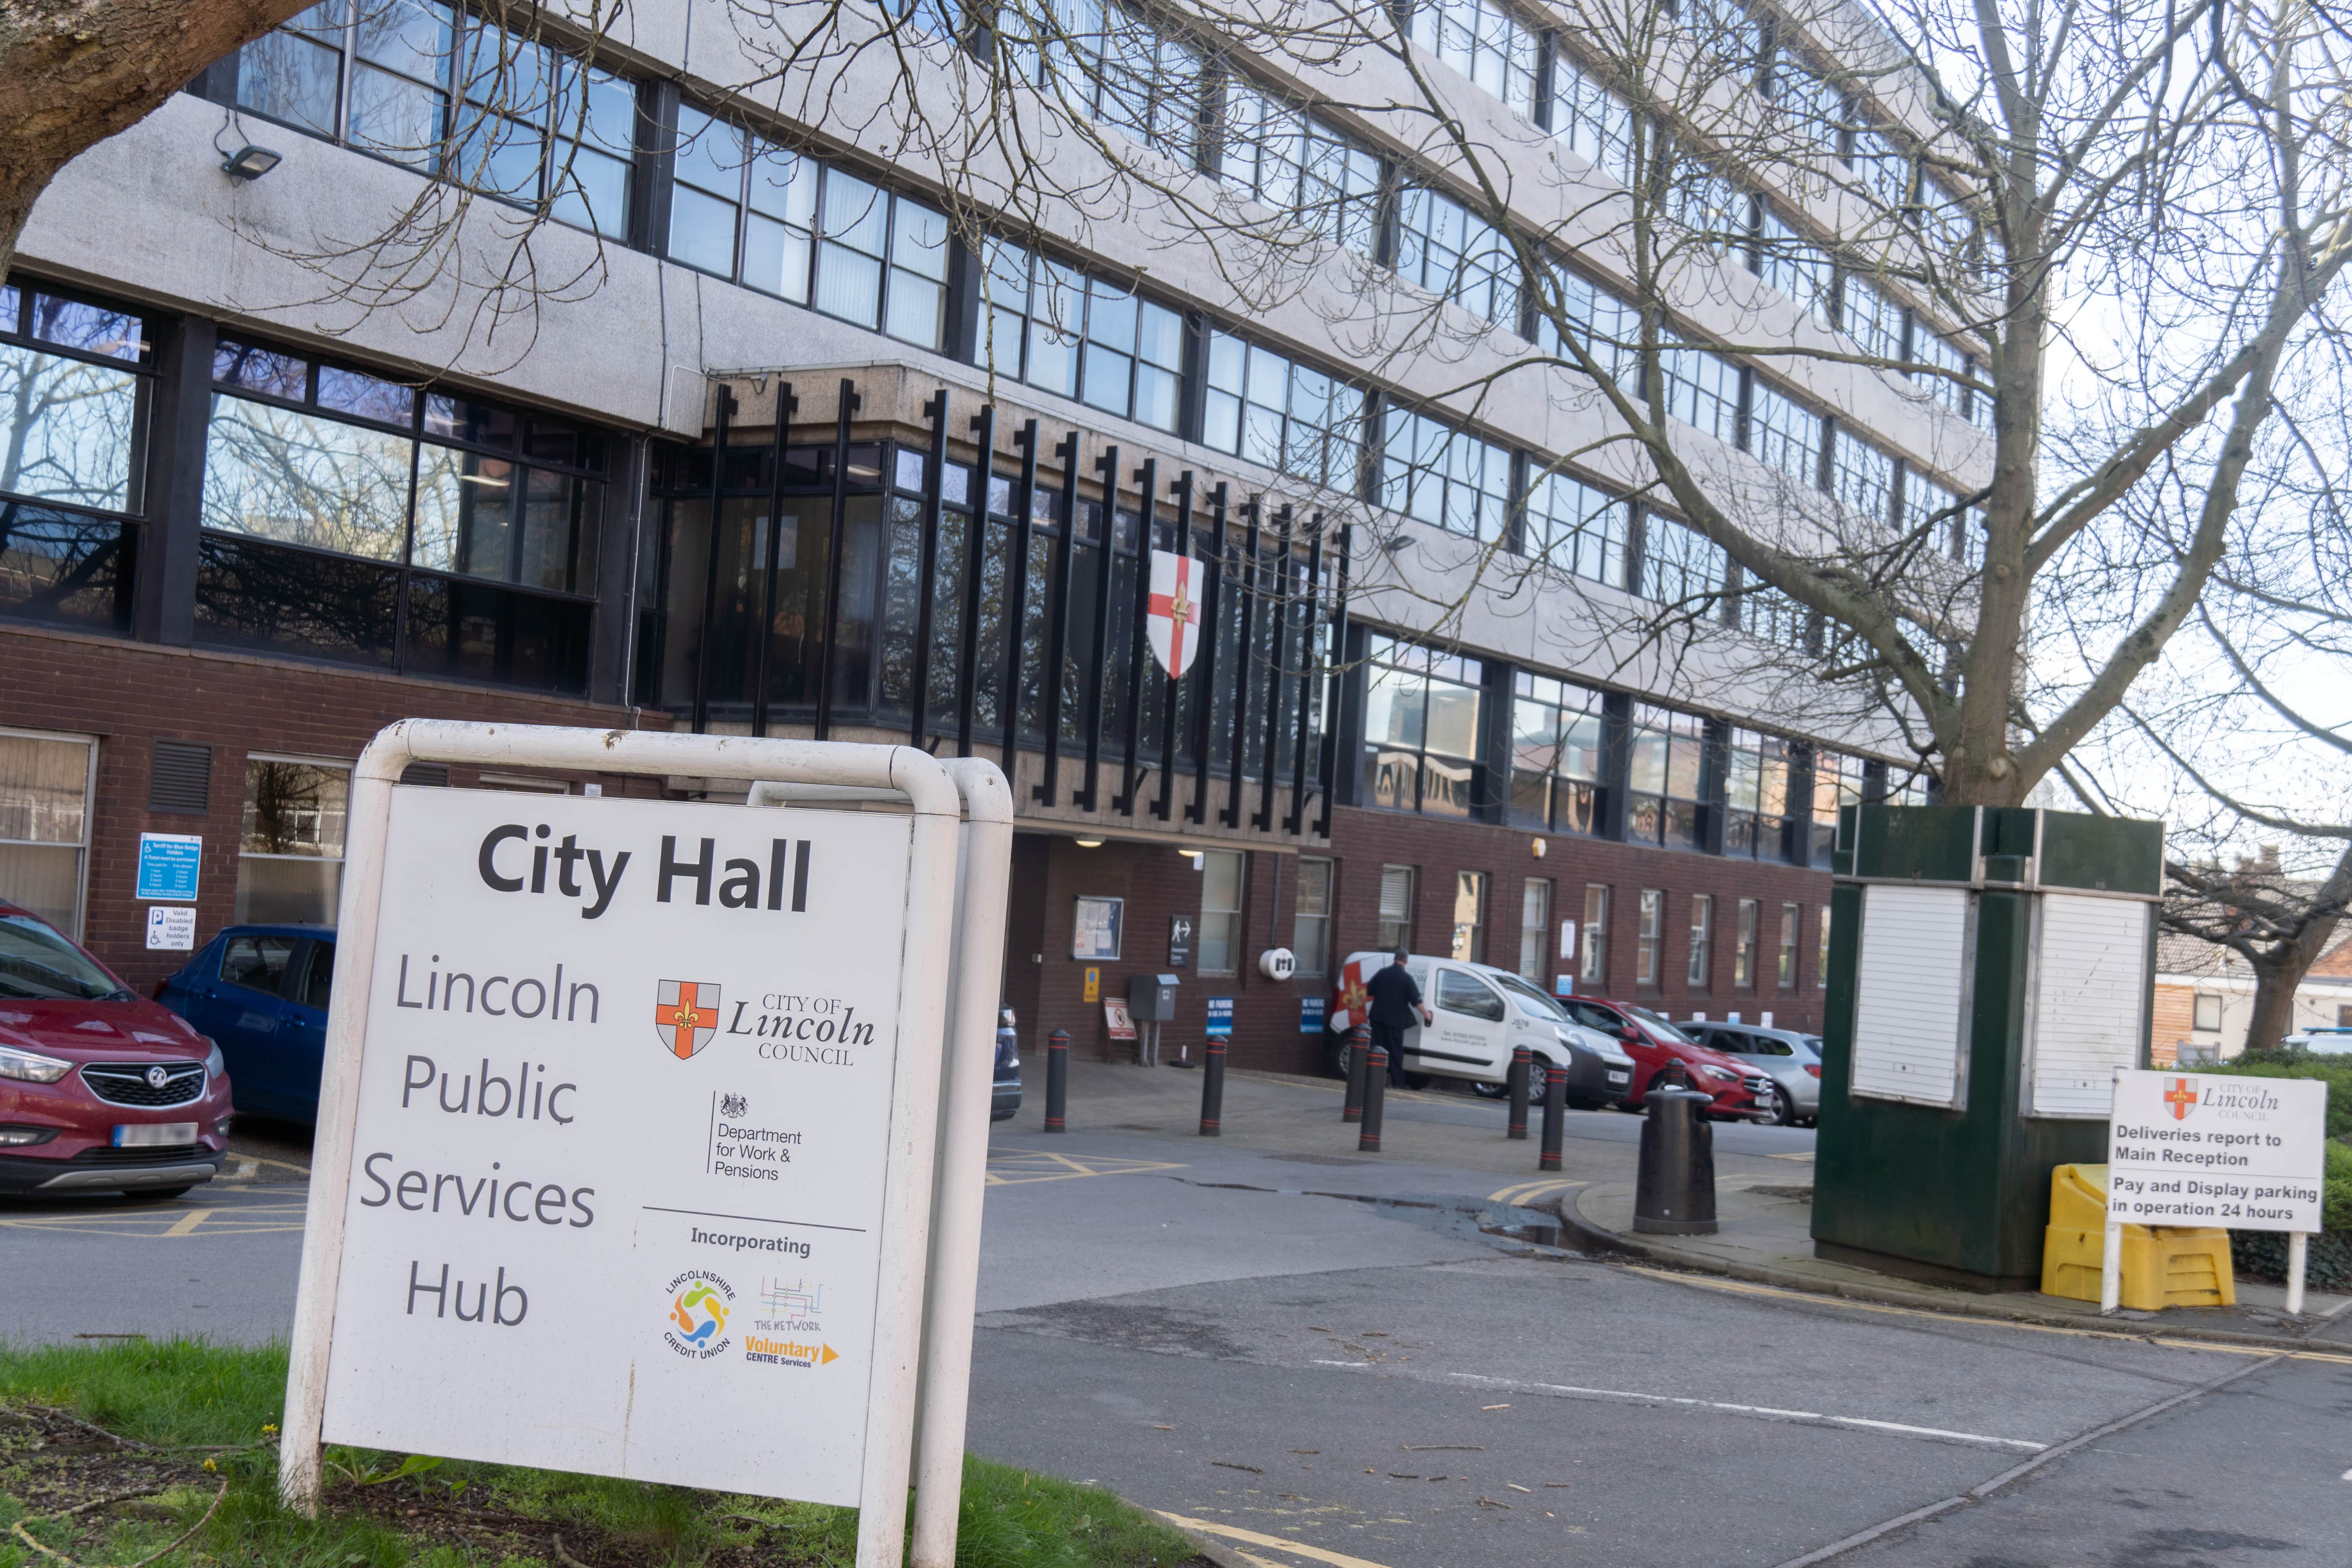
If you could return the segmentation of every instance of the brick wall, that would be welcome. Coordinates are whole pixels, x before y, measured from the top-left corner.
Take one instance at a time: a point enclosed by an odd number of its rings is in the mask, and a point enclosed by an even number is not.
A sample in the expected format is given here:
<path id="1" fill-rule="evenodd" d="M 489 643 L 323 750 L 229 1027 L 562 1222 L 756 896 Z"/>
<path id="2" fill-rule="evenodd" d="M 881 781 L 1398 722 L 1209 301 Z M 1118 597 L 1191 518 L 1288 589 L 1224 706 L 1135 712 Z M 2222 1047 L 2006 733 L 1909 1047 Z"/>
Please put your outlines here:
<path id="1" fill-rule="evenodd" d="M 198 945 L 233 920 L 247 752 L 269 752 L 349 762 L 384 724 L 410 717 L 548 724 L 635 727 L 631 710 L 394 676 L 11 627 L 0 632 L 0 726 L 95 737 L 100 743 L 86 894 L 85 943 L 142 992 L 185 963 L 187 953 L 145 949 L 146 905 L 133 900 L 139 838 L 142 832 L 200 835 L 204 840 L 196 914 Z M 209 809 L 204 816 L 148 812 L 152 745 L 159 738 L 205 743 L 213 747 Z M 607 794 L 658 795 L 660 780 L 604 779 Z M 457 769 L 453 783 L 476 783 L 471 770 Z M 655 714 L 647 727 L 667 728 L 667 718 Z"/>

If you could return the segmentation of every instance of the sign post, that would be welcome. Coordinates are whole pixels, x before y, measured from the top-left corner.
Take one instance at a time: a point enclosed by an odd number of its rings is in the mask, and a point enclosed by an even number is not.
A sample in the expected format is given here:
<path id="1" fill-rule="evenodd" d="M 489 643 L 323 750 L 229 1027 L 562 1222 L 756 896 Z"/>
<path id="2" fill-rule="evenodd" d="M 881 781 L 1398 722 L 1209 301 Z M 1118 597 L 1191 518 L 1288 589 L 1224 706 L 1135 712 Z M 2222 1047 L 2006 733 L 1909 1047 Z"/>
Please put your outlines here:
<path id="1" fill-rule="evenodd" d="M 940 1056 L 951 969 L 960 800 L 948 769 L 914 748 L 407 721 L 381 732 L 355 767 L 346 874 L 282 1444 L 281 1490 L 295 1508 L 316 1509 L 322 1440 L 859 1506 L 859 1568 L 895 1568 L 901 1557 L 939 1138 Z M 893 792 L 904 813 L 811 812 L 779 820 L 726 805 L 399 787 L 394 781 L 413 760 L 788 781 Z M 750 1403 L 768 1416 L 711 1441 L 711 1413 Z"/>
<path id="2" fill-rule="evenodd" d="M 2307 1236 L 2320 1230 L 2327 1086 L 2321 1082 L 2122 1068 L 2116 1072 L 2110 1132 L 2101 1311 L 2112 1314 L 2118 1307 L 2125 1224 L 2278 1231 L 2290 1234 L 2287 1311 L 2301 1313 Z"/>

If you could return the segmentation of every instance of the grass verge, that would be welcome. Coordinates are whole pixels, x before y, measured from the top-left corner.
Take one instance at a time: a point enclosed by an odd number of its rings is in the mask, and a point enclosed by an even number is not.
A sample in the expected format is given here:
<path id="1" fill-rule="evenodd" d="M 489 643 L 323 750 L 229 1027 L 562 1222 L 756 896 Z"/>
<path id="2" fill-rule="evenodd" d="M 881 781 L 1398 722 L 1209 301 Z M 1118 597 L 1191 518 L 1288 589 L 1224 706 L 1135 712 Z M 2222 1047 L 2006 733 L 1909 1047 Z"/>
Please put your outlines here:
<path id="1" fill-rule="evenodd" d="M 278 1505 L 276 1429 L 286 1377 L 285 1348 L 237 1349 L 174 1341 L 0 1350 L 0 1568 L 234 1565 L 260 1568 L 849 1568 L 855 1554 L 856 1510 L 548 1471 L 331 1447 L 326 1506 L 313 1521 Z M 958 1568 L 1202 1568 L 1192 1543 L 1157 1520 L 1098 1489 L 967 1458 L 961 1506 Z"/>

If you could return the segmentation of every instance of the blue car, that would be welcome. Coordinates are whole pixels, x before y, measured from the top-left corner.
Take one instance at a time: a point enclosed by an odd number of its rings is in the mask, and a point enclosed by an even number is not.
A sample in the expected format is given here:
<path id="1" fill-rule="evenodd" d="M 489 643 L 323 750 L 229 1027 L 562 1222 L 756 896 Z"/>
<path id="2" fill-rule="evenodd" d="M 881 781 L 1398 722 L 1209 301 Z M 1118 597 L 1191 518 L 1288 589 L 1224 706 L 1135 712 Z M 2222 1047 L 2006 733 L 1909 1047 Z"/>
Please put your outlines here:
<path id="1" fill-rule="evenodd" d="M 226 927 L 158 989 L 156 1000 L 216 1042 L 228 1065 L 236 1110 L 239 1112 L 309 1123 L 316 1121 L 335 940 L 334 928 L 315 925 L 255 924 Z"/>
<path id="2" fill-rule="evenodd" d="M 1013 1010 L 1004 1008 L 1000 1010 L 1000 1026 L 997 1032 L 993 1068 L 992 1121 L 1009 1120 L 1018 1111 L 1023 1098 L 1017 1040 Z"/>

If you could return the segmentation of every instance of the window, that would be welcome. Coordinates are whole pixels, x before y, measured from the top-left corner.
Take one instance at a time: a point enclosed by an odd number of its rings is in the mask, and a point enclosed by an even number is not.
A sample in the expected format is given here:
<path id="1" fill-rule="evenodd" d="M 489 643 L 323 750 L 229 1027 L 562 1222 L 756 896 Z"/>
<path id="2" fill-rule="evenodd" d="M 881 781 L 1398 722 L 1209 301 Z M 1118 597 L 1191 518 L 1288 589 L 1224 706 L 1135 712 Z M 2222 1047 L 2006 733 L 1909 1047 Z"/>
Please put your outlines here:
<path id="1" fill-rule="evenodd" d="M 1378 157 L 1330 127 L 1236 79 L 1228 79 L 1219 160 L 1220 177 L 1227 186 L 1280 213 L 1294 215 L 1309 230 L 1368 257 L 1373 253 L 1379 229 L 1381 164 Z"/>
<path id="2" fill-rule="evenodd" d="M 1378 912 L 1379 946 L 1383 952 L 1411 950 L 1413 910 L 1416 874 L 1414 867 L 1386 865 L 1381 868 Z"/>
<path id="3" fill-rule="evenodd" d="M 2222 998 L 2217 994 L 2199 994 L 2194 996 L 2193 1029 L 2202 1032 L 2219 1031 L 2222 1026 Z"/>
<path id="4" fill-rule="evenodd" d="M 246 785 L 234 919 L 237 923 L 336 923 L 343 857 L 350 774 L 346 764 L 249 755 L 246 766 Z"/>
<path id="5" fill-rule="evenodd" d="M 1385 411 L 1380 504 L 1424 522 L 1489 543 L 1502 540 L 1508 517 L 1511 482 L 1508 450 L 1409 409 L 1392 406 Z"/>
<path id="6" fill-rule="evenodd" d="M 1615 588 L 1627 588 L 1626 566 L 1631 504 L 1562 473 L 1543 473 L 1533 479 L 1525 503 L 1523 552 L 1570 574 Z"/>
<path id="7" fill-rule="evenodd" d="M 1906 467 L 1901 481 L 1902 500 L 1900 526 L 1904 531 L 1927 531 L 1929 547 L 1958 559 L 1966 538 L 1966 518 L 1958 510 L 1958 498 L 1949 489 Z"/>
<path id="8" fill-rule="evenodd" d="M 1823 419 L 1759 378 L 1752 383 L 1748 437 L 1748 449 L 1769 466 L 1810 490 L 1818 485 L 1823 434 Z"/>
<path id="9" fill-rule="evenodd" d="M 1832 432 L 1831 490 L 1837 500 L 1864 518 L 1884 522 L 1891 518 L 1895 489 L 1895 464 L 1890 456 L 1863 441 L 1841 426 Z"/>
<path id="10" fill-rule="evenodd" d="M 1586 986 L 1606 989 L 1607 931 L 1610 910 L 1610 887 L 1600 884 L 1588 884 L 1585 890 L 1584 918 L 1581 937 L 1582 949 L 1579 978 Z"/>
<path id="11" fill-rule="evenodd" d="M 1962 348 L 1934 331 L 1925 321 L 1914 315 L 1910 338 L 1910 358 L 1925 368 L 1908 373 L 1923 395 L 1956 415 L 1969 418 L 1971 392 L 1963 383 L 1951 377 L 1970 375 L 1974 362 Z M 1933 374 L 1937 371 L 1950 372 L 1951 375 Z"/>
<path id="12" fill-rule="evenodd" d="M 1761 280 L 1826 325 L 1833 323 L 1836 273 L 1828 253 L 1795 228 L 1771 205 L 1764 203 L 1751 257 L 1751 267 Z"/>
<path id="13" fill-rule="evenodd" d="M 1754 986 L 1760 910 L 1759 901 L 1753 900 L 1739 900 L 1737 908 L 1737 929 L 1733 981 L 1736 987 L 1748 989 Z"/>
<path id="14" fill-rule="evenodd" d="M 1641 397 L 1640 353 L 1643 339 L 1640 314 L 1631 303 L 1580 274 L 1560 268 L 1552 274 L 1559 302 L 1559 313 L 1576 340 L 1601 367 L 1605 374 L 1631 396 Z M 1568 358 L 1550 313 L 1538 312 L 1536 341 L 1544 353 Z"/>
<path id="15" fill-rule="evenodd" d="M 567 693 L 584 690 L 606 458 L 604 438 L 566 422 L 466 400 L 251 343 L 222 338 L 215 348 L 196 594 L 197 633 L 205 641 Z"/>
<path id="16" fill-rule="evenodd" d="M 1629 840 L 1685 849 L 1698 848 L 1706 837 L 1703 790 L 1704 722 L 1699 717 L 1637 702 L 1629 731 L 1628 807 L 1626 835 Z"/>
<path id="17" fill-rule="evenodd" d="M 97 742 L 89 738 L 0 729 L 0 899 L 23 907 L 49 924 L 79 939 L 83 931 L 91 804 L 96 774 Z"/>
<path id="18" fill-rule="evenodd" d="M 1130 290 L 1003 241 L 988 241 L 983 285 L 989 308 L 988 323 L 979 346 L 982 363 L 1032 385 L 1167 431 L 1176 428 L 1182 361 L 1183 323 L 1178 312 L 1139 298 Z"/>
<path id="19" fill-rule="evenodd" d="M 1334 864 L 1330 859 L 1301 857 L 1298 863 L 1291 947 L 1296 960 L 1296 973 L 1305 976 L 1321 976 L 1328 973 Z"/>
<path id="20" fill-rule="evenodd" d="M 1853 132 L 1852 151 L 1845 158 L 1853 174 L 1853 184 L 1880 211 L 1871 215 L 1867 226 L 1872 232 L 1883 236 L 1890 232 L 1886 223 L 1907 203 L 1912 183 L 1912 163 L 1906 146 L 1886 130 L 1864 125 Z"/>
<path id="21" fill-rule="evenodd" d="M 143 445 L 151 353 L 142 317 L 22 284 L 0 288 L 0 613 L 110 632 L 127 629 L 134 515 L 142 510 L 137 458 Z"/>
<path id="22" fill-rule="evenodd" d="M 1364 406 L 1364 393 L 1317 369 L 1223 332 L 1213 331 L 1209 340 L 1203 424 L 1204 444 L 1308 482 L 1353 495 L 1359 489 Z"/>
<path id="23" fill-rule="evenodd" d="M 1483 962 L 1483 919 L 1487 877 L 1482 872 L 1458 871 L 1454 907 L 1450 955 L 1458 961 Z"/>
<path id="24" fill-rule="evenodd" d="M 1693 617 L 1706 617 L 1713 611 L 1727 580 L 1728 560 L 1721 547 L 1694 530 L 1674 520 L 1652 514 L 1647 520 L 1643 553 L 1642 595 Z"/>
<path id="25" fill-rule="evenodd" d="M 1637 127 L 1635 118 L 1627 101 L 1603 85 L 1597 75 L 1564 50 L 1558 50 L 1553 61 L 1551 135 L 1594 166 L 1623 184 L 1631 184 Z"/>
<path id="26" fill-rule="evenodd" d="M 1791 766 L 1789 744 L 1780 738 L 1735 727 L 1730 733 L 1727 749 L 1725 855 L 1777 861 L 1788 861 L 1793 847 L 1789 795 Z"/>
<path id="27" fill-rule="evenodd" d="M 1598 834 L 1603 820 L 1603 714 L 1601 692 L 1524 671 L 1515 677 L 1510 821 L 1515 826 L 1583 835 Z"/>
<path id="28" fill-rule="evenodd" d="M 1190 166 L 1194 160 L 1202 64 L 1191 47 L 1162 35 L 1147 21 L 1118 6 L 1095 0 L 1051 0 L 1052 26 L 1041 81 L 1070 110 Z"/>
<path id="29" fill-rule="evenodd" d="M 1832 931 L 1832 907 L 1826 904 L 1819 907 L 1819 926 L 1816 984 L 1817 988 L 1826 988 L 1829 976 Z"/>
<path id="30" fill-rule="evenodd" d="M 1717 354 L 1683 343 L 1677 335 L 1662 328 L 1660 362 L 1666 416 L 1682 421 L 1728 445 L 1738 440 L 1741 375 L 1738 368 Z"/>
<path id="31" fill-rule="evenodd" d="M 1836 845 L 1840 807 L 1861 803 L 1862 765 L 1859 761 L 1816 748 L 1813 754 L 1812 838 L 1811 864 L 1828 866 Z"/>
<path id="32" fill-rule="evenodd" d="M 1451 198 L 1423 187 L 1403 191 L 1400 206 L 1398 252 L 1394 270 L 1404 281 L 1453 302 L 1492 325 L 1516 333 L 1518 319 L 1518 260 L 1507 237 Z"/>
<path id="33" fill-rule="evenodd" d="M 1412 10 L 1410 41 L 1436 57 L 1523 116 L 1531 114 L 1538 60 L 1538 40 L 1528 27 L 1493 0 L 1423 0 Z"/>
<path id="34" fill-rule="evenodd" d="M 1877 287 L 1850 273 L 1841 279 L 1840 328 L 1864 354 L 1891 362 L 1900 361 L 1903 344 L 1903 312 L 1899 305 Z"/>
<path id="35" fill-rule="evenodd" d="M 1490 1022 L 1501 1022 L 1507 1015 L 1503 997 L 1477 976 L 1458 970 L 1440 969 L 1436 976 L 1434 1006 L 1448 1012 Z"/>
<path id="36" fill-rule="evenodd" d="M 1798 978 L 1798 961 L 1801 922 L 1801 906 L 1793 901 L 1781 904 L 1777 977 L 1780 989 L 1795 988 Z"/>
<path id="37" fill-rule="evenodd" d="M 1370 639 L 1364 719 L 1363 800 L 1376 808 L 1458 818 L 1469 818 L 1476 804 L 1483 668 L 1478 662 L 1375 636 Z"/>
<path id="38" fill-rule="evenodd" d="M 1713 895 L 1698 894 L 1692 898 L 1686 982 L 1691 990 L 1706 990 L 1711 981 L 1712 914 L 1714 900 Z"/>
<path id="39" fill-rule="evenodd" d="M 1242 943 L 1242 907 L 1244 857 L 1241 851 L 1202 850 L 1197 855 L 1202 891 L 1198 933 L 1200 972 L 1206 973 L 1235 973 Z"/>
<path id="40" fill-rule="evenodd" d="M 1528 879 L 1523 885 L 1518 973 L 1531 984 L 1543 987 L 1551 962 L 1549 930 L 1552 887 L 1549 879 Z"/>
<path id="41" fill-rule="evenodd" d="M 1661 961 L 1660 954 L 1663 935 L 1664 894 L 1660 889 L 1643 889 L 1639 896 L 1637 934 L 1637 984 L 1654 988 L 1660 984 Z"/>
<path id="42" fill-rule="evenodd" d="M 617 238 L 625 237 L 636 110 L 635 89 L 627 82 L 548 46 L 436 0 L 323 0 L 279 29 L 245 47 L 236 62 L 237 107 L 425 172 L 448 174 L 482 194 L 533 207 L 561 220 Z"/>
<path id="43" fill-rule="evenodd" d="M 219 977 L 225 984 L 274 997 L 280 995 L 289 960 L 301 939 L 289 936 L 252 934 L 232 938 L 222 953 Z"/>

